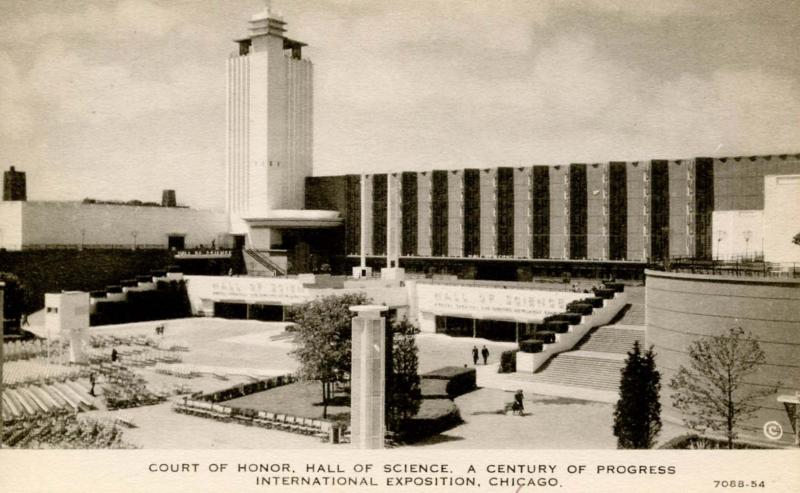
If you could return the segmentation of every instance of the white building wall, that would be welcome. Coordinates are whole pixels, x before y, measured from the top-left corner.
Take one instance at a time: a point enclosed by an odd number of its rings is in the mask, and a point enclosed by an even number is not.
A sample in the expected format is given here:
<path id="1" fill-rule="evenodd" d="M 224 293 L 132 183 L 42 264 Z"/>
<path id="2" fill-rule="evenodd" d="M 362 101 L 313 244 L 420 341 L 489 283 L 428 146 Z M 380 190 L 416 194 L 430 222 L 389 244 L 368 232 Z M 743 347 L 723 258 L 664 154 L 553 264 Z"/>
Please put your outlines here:
<path id="1" fill-rule="evenodd" d="M 800 174 L 796 175 L 768 175 L 764 177 L 765 196 L 764 211 L 764 251 L 765 261 L 770 262 L 795 263 L 800 264 L 800 245 L 793 244 L 793 237 L 800 232 Z"/>
<path id="2" fill-rule="evenodd" d="M 223 213 L 185 208 L 175 208 L 97 204 L 85 204 L 78 202 L 23 202 L 22 207 L 22 248 L 31 248 L 54 245 L 95 247 L 126 246 L 151 247 L 166 248 L 169 234 L 185 235 L 185 247 L 210 246 L 213 239 L 219 245 L 227 229 L 227 218 Z"/>
<path id="3" fill-rule="evenodd" d="M 725 260 L 735 260 L 760 256 L 764 250 L 764 211 L 758 210 L 733 210 L 731 211 L 713 211 L 712 216 L 712 238 L 713 242 L 712 249 L 714 259 Z"/>
<path id="4" fill-rule="evenodd" d="M 55 337 L 59 335 L 66 335 L 71 332 L 84 330 L 89 327 L 90 298 L 89 293 L 76 291 L 57 293 L 45 293 L 45 327 L 49 337 Z"/>
<path id="5" fill-rule="evenodd" d="M 19 201 L 0 201 L 0 249 L 15 250 L 20 250 L 22 247 L 22 207 L 25 202 Z"/>

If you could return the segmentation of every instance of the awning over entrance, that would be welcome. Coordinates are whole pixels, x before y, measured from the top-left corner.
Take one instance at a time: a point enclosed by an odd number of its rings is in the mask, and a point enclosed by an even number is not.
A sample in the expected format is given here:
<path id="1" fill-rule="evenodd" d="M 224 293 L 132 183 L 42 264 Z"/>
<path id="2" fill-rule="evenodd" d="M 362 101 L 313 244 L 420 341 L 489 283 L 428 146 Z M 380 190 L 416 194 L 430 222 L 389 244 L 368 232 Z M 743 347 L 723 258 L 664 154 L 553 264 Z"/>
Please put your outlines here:
<path id="1" fill-rule="evenodd" d="M 245 217 L 242 218 L 250 227 L 257 228 L 331 228 L 342 225 L 343 219 L 338 211 L 316 210 L 289 210 L 276 209 L 267 211 L 264 215 Z"/>

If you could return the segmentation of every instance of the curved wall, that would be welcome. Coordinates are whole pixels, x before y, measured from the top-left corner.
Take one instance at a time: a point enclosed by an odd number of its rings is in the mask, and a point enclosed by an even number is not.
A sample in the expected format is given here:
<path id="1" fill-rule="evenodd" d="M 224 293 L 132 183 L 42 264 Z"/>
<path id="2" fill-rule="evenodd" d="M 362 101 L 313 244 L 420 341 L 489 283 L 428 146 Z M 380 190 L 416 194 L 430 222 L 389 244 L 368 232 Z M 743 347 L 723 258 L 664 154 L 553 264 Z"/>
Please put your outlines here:
<path id="1" fill-rule="evenodd" d="M 781 443 L 792 443 L 792 428 L 783 405 L 777 401 L 777 395 L 800 392 L 800 279 L 736 277 L 659 272 L 647 270 L 646 275 L 646 315 L 647 329 L 646 344 L 654 346 L 658 367 L 662 374 L 662 404 L 665 416 L 679 417 L 679 412 L 672 407 L 669 382 L 681 365 L 688 366 L 687 346 L 703 336 L 719 335 L 734 327 L 741 327 L 755 336 L 766 355 L 766 363 L 745 380 L 751 386 L 779 385 L 778 391 L 763 400 L 759 412 L 743 426 L 740 436 L 766 441 L 761 429 L 765 422 L 776 420 L 785 430 Z"/>

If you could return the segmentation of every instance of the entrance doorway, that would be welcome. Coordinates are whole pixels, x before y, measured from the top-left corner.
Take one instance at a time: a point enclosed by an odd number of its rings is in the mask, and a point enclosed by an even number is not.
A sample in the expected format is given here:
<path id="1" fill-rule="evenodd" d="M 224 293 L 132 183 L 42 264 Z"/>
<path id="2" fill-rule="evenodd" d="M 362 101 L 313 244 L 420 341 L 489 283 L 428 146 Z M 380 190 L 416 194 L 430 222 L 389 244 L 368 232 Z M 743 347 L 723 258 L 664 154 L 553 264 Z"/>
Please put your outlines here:
<path id="1" fill-rule="evenodd" d="M 231 319 L 247 319 L 248 304 L 244 303 L 221 302 L 214 302 L 214 316 L 217 317 Z"/>
<path id="2" fill-rule="evenodd" d="M 185 235 L 168 235 L 168 249 L 173 250 L 185 250 Z"/>
<path id="3" fill-rule="evenodd" d="M 282 305 L 251 304 L 248 308 L 247 319 L 263 321 L 283 321 L 284 314 Z"/>
<path id="4" fill-rule="evenodd" d="M 236 250 L 241 250 L 245 248 L 245 235 L 232 235 L 233 243 L 233 249 Z"/>

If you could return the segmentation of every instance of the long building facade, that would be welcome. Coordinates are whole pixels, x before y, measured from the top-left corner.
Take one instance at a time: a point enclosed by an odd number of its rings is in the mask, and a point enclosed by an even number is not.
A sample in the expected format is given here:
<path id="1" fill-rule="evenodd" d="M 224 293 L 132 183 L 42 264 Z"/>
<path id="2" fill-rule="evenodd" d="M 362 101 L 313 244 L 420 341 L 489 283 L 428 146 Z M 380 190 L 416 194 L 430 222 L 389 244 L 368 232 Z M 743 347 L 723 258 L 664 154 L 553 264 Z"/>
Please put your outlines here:
<path id="1" fill-rule="evenodd" d="M 702 158 L 629 162 L 577 163 L 567 165 L 426 171 L 397 173 L 399 186 L 394 190 L 401 212 L 387 225 L 385 174 L 364 174 L 367 193 L 361 198 L 360 175 L 309 177 L 306 182 L 306 207 L 320 207 L 318 196 L 334 196 L 333 190 L 346 190 L 337 202 L 323 205 L 336 208 L 344 218 L 345 256 L 360 256 L 360 200 L 366 200 L 366 256 L 384 257 L 387 226 L 401 231 L 401 258 L 444 257 L 452 259 L 527 260 L 655 263 L 675 258 L 714 259 L 714 212 L 763 210 L 765 176 L 800 174 L 800 154 L 722 158 Z"/>

